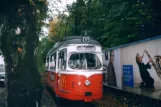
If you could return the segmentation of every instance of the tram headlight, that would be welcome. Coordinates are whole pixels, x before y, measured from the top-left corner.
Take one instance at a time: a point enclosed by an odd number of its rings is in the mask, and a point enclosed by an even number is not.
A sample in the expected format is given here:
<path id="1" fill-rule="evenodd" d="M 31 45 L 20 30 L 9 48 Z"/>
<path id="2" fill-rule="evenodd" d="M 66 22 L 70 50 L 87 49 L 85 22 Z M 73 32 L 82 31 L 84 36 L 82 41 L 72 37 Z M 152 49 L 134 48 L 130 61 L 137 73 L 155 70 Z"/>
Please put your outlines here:
<path id="1" fill-rule="evenodd" d="M 90 86 L 90 84 L 91 84 L 89 80 L 86 80 L 85 83 L 86 86 Z"/>

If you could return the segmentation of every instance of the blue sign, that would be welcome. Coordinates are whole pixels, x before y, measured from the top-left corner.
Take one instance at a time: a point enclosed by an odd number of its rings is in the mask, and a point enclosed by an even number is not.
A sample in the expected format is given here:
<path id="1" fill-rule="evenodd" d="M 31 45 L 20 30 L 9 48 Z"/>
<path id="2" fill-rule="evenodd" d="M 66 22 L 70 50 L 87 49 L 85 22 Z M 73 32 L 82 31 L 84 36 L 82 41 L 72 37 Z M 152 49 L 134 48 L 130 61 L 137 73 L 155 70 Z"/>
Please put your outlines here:
<path id="1" fill-rule="evenodd" d="M 123 82 L 124 86 L 134 87 L 134 81 L 133 70 L 133 66 L 131 65 L 123 65 Z"/>

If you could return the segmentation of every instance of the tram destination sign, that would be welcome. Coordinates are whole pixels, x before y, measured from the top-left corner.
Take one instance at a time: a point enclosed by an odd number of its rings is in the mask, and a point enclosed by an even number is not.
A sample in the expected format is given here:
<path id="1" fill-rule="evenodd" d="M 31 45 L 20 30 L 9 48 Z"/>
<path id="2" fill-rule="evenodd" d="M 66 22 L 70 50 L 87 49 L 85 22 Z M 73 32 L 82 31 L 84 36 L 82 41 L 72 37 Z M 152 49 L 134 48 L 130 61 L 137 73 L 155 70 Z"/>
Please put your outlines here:
<path id="1" fill-rule="evenodd" d="M 96 47 L 94 46 L 88 46 L 82 45 L 84 46 L 77 46 L 77 50 L 91 50 L 95 51 L 96 49 Z"/>

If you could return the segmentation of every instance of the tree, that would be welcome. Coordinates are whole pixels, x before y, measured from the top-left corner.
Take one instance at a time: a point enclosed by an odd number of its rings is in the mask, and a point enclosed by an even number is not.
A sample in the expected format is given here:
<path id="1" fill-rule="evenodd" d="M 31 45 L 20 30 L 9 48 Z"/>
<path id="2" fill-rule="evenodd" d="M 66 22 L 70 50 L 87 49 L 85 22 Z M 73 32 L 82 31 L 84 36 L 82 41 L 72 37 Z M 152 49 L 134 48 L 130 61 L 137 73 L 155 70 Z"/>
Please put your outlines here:
<path id="1" fill-rule="evenodd" d="M 42 85 L 40 80 L 40 76 L 38 72 L 37 65 L 37 59 L 36 61 L 37 52 L 38 36 L 41 29 L 42 23 L 43 25 L 42 21 L 45 17 L 46 15 L 47 7 L 46 9 L 47 4 L 46 0 L 15 0 L 10 2 L 12 3 L 8 3 L 8 1 L 5 0 L 1 1 L 0 12 L 0 25 L 1 29 L 0 38 L 1 47 L 0 47 L 4 56 L 4 59 L 6 64 L 7 92 L 8 92 L 7 101 L 8 107 L 36 107 L 36 101 L 40 106 L 40 102 L 42 91 Z M 20 30 L 20 34 L 16 34 L 15 31 L 16 27 Z"/>
<path id="2" fill-rule="evenodd" d="M 67 16 L 67 14 L 66 16 L 63 12 L 63 14 L 60 14 L 50 22 L 49 27 L 49 33 L 48 38 L 51 43 L 51 40 L 54 44 L 55 43 L 60 40 L 64 38 L 64 36 L 68 36 L 72 35 L 71 29 L 72 29 L 71 27 L 70 20 Z"/>
<path id="3" fill-rule="evenodd" d="M 127 43 L 132 42 L 150 37 L 156 36 L 161 33 L 160 28 L 161 28 L 160 19 L 160 13 L 161 13 L 160 9 L 161 1 L 159 0 L 139 0 L 135 1 L 131 0 L 83 0 L 76 0 L 78 1 L 74 3 L 68 8 L 70 16 L 68 17 L 73 18 L 74 16 L 78 16 L 75 19 L 79 20 L 78 23 L 75 22 L 77 26 L 81 26 L 81 34 L 83 34 L 83 32 L 88 31 L 88 34 L 101 42 L 103 46 L 108 48 L 111 47 L 116 46 Z"/>
<path id="4" fill-rule="evenodd" d="M 51 41 L 49 41 L 51 40 L 46 37 L 42 39 L 39 43 L 38 50 L 38 54 L 37 52 L 38 56 L 37 54 L 38 65 L 38 69 L 40 73 L 41 72 L 45 71 L 45 67 L 44 63 L 46 58 L 46 56 L 49 50 L 53 47 L 55 42 Z"/>

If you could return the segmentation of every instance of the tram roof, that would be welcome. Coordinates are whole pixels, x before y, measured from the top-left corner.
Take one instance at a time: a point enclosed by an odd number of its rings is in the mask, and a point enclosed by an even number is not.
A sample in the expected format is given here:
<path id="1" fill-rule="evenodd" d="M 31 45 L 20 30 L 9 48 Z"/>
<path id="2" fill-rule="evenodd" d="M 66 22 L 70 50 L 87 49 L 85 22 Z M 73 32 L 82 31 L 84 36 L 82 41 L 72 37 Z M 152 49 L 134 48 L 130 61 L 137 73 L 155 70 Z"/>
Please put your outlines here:
<path id="1" fill-rule="evenodd" d="M 90 44 L 101 46 L 101 44 L 100 43 L 89 36 L 68 36 L 64 37 L 65 38 L 61 41 L 56 43 L 49 51 L 47 55 L 47 56 L 51 54 L 53 51 L 58 49 L 58 48 L 72 44 Z M 83 38 L 85 37 L 90 38 L 90 41 L 87 43 L 88 42 L 83 42 Z"/>

